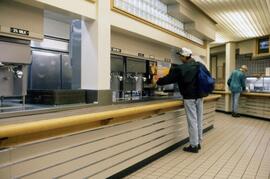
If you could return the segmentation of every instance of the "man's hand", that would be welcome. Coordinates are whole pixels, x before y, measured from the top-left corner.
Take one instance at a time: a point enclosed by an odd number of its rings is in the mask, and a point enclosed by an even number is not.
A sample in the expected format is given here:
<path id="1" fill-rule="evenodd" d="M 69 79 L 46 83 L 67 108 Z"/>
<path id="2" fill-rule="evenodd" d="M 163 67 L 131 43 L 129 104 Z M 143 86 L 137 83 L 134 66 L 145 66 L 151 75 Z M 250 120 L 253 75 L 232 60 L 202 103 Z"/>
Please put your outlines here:
<path id="1" fill-rule="evenodd" d="M 157 75 L 154 75 L 152 79 L 152 83 L 154 89 L 155 88 L 157 87 L 157 82 L 158 80 Z"/>

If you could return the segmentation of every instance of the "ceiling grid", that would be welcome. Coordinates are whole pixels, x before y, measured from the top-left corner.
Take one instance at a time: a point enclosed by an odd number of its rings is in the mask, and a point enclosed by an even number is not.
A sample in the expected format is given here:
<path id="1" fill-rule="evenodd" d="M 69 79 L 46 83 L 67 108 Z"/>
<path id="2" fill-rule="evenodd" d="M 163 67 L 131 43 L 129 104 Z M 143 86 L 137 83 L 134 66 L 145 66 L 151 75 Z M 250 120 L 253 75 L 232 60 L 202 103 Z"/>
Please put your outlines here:
<path id="1" fill-rule="evenodd" d="M 267 19 L 267 15 L 266 17 L 267 13 L 269 17 L 269 9 L 268 12 L 265 8 L 265 6 L 266 4 L 267 5 L 267 3 L 263 3 L 265 4 L 264 6 L 262 3 L 262 0 L 259 0 L 258 2 L 263 10 L 263 13 L 262 14 L 265 22 L 267 23 L 265 25 L 266 29 L 266 33 L 269 29 L 270 25 L 270 21 L 268 20 Z"/>
<path id="2" fill-rule="evenodd" d="M 270 0 L 190 0 L 203 11 L 210 17 L 217 22 L 217 36 L 227 38 L 227 41 L 237 41 L 242 40 L 264 36 L 270 34 Z"/>
<path id="3" fill-rule="evenodd" d="M 241 5 L 243 6 L 245 15 L 247 16 L 249 21 L 253 24 L 254 24 L 254 28 L 257 34 L 260 36 L 263 34 L 261 29 L 260 26 L 257 25 L 257 21 L 258 22 L 256 17 L 253 12 L 248 13 L 248 10 L 249 8 L 247 4 L 242 2 L 242 0 L 240 5 L 238 1 L 237 7 L 238 6 L 242 6 Z"/>

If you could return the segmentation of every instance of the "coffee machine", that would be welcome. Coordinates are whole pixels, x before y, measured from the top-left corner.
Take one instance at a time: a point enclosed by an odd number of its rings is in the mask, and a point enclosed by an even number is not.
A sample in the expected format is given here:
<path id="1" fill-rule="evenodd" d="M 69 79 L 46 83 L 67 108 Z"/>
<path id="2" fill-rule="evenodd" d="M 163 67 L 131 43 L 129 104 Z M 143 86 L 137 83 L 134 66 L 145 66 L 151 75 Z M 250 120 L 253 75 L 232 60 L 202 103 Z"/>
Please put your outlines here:
<path id="1" fill-rule="evenodd" d="M 27 91 L 27 85 L 28 67 L 31 63 L 31 59 L 30 40 L 24 40 L 15 38 L 0 36 L 0 89 L 1 105 L 2 107 L 4 97 L 23 97 L 23 105 L 25 102 L 25 98 Z"/>

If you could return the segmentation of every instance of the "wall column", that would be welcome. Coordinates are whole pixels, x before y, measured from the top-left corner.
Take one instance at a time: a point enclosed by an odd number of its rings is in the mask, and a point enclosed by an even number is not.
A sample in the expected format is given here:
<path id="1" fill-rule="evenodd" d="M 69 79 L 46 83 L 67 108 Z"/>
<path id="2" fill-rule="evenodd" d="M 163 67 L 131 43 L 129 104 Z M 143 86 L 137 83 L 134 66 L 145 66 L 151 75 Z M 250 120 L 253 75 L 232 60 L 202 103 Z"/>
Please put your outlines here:
<path id="1" fill-rule="evenodd" d="M 209 44 L 207 44 L 206 51 L 206 66 L 210 71 L 210 48 Z"/>
<path id="2" fill-rule="evenodd" d="M 225 77 L 225 91 L 227 91 L 228 93 L 229 89 L 227 83 L 227 81 L 229 78 L 232 72 L 235 68 L 235 63 L 236 59 L 235 54 L 236 44 L 231 42 L 227 43 L 226 42 L 225 53 L 225 63 L 226 61 L 225 72 L 226 76 Z M 226 95 L 225 98 L 225 111 L 231 111 L 231 100 L 230 95 Z"/>
<path id="3" fill-rule="evenodd" d="M 106 1 L 97 1 L 97 19 L 94 21 L 82 20 L 82 38 L 81 46 L 82 44 L 81 57 L 81 89 L 88 89 L 88 100 L 92 101 L 96 101 L 100 104 L 110 104 L 112 100 L 111 92 L 110 87 L 110 57 L 111 31 L 109 19 L 110 11 L 110 4 Z"/>

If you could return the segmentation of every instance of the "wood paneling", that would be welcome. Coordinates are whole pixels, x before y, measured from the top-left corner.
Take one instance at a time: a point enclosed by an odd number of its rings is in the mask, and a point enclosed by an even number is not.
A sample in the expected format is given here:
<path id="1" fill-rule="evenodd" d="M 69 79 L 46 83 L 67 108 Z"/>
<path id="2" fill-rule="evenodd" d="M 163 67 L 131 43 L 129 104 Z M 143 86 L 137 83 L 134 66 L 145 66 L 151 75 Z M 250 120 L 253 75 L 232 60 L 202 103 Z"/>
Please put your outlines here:
<path id="1" fill-rule="evenodd" d="M 186 117 L 184 109 L 180 109 L 160 114 L 128 121 L 112 125 L 108 125 L 98 128 L 91 129 L 77 133 L 55 138 L 38 141 L 27 144 L 19 145 L 15 147 L 0 151 L 0 176 L 4 178 L 52 178 L 56 177 L 63 178 L 105 178 L 114 174 L 152 155 L 157 153 L 166 148 L 188 137 Z M 204 119 L 203 124 L 204 128 L 214 125 L 215 105 L 215 101 L 204 102 Z"/>
<path id="2" fill-rule="evenodd" d="M 268 97 L 263 95 L 259 96 L 260 95 L 244 95 L 240 97 L 239 106 L 239 113 L 248 115 L 252 116 L 265 118 L 270 120 L 270 105 L 269 94 Z"/>

